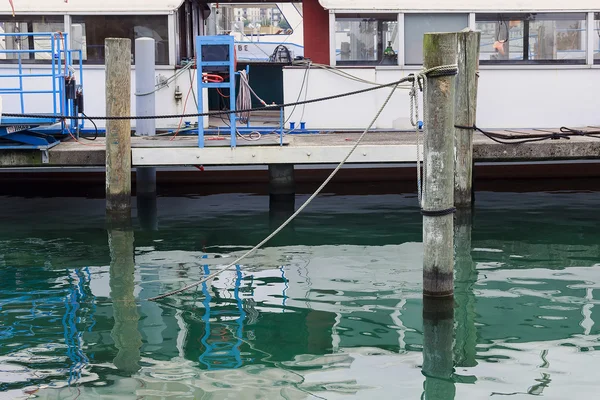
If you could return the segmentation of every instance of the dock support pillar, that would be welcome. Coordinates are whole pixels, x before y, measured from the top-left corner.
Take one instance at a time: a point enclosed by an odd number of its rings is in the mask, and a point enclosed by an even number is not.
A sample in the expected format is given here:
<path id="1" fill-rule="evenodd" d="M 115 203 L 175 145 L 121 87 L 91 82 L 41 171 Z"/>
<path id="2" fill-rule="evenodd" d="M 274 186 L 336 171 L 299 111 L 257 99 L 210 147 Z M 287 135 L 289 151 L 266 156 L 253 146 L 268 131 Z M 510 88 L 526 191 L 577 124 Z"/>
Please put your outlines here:
<path id="1" fill-rule="evenodd" d="M 423 388 L 425 395 L 421 397 L 429 400 L 454 400 L 456 389 L 455 384 L 452 378 L 454 364 L 452 348 L 453 344 L 454 310 L 452 298 L 424 298 L 423 303 L 423 356 L 422 373 L 425 377 Z"/>
<path id="2" fill-rule="evenodd" d="M 131 210 L 131 120 L 126 119 L 122 120 L 107 120 L 106 131 L 106 209 L 108 214 L 130 216 Z M 131 115 L 131 40 L 124 38 L 106 38 L 105 42 L 106 66 L 106 113 L 107 117 L 127 116 Z"/>
<path id="3" fill-rule="evenodd" d="M 453 297 L 453 218 L 452 211 L 454 204 L 453 194 L 454 168 L 454 76 L 446 75 L 442 76 L 429 76 L 424 101 L 427 112 L 424 124 L 427 132 L 424 142 L 424 158 L 425 172 L 422 197 L 423 229 L 423 295 L 437 297 Z M 430 33 L 424 35 L 424 68 L 428 69 L 440 66 L 457 64 L 457 33 Z"/>
<path id="4" fill-rule="evenodd" d="M 279 199 L 284 200 L 295 196 L 295 189 L 294 168 L 294 164 L 270 164 L 268 168 L 269 170 L 269 192 L 270 196 Z"/>
<path id="5" fill-rule="evenodd" d="M 458 48 L 458 73 L 456 79 L 456 87 L 455 120 L 457 126 L 474 127 L 476 120 L 476 110 L 478 79 L 479 52 L 480 46 L 480 32 L 468 31 L 458 32 L 457 40 Z M 471 207 L 473 202 L 473 129 L 455 128 L 455 161 L 454 200 L 456 208 Z"/>

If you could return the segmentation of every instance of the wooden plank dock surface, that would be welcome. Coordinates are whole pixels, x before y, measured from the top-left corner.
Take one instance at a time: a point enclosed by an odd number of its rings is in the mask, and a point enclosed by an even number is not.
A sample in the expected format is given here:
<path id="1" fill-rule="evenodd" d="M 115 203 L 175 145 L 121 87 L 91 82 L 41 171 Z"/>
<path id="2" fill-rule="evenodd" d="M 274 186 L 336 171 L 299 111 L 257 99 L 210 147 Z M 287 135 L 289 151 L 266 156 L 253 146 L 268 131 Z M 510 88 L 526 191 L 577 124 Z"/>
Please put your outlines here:
<path id="1" fill-rule="evenodd" d="M 329 132 L 316 134 L 296 134 L 284 135 L 282 147 L 279 134 L 263 135 L 259 140 L 251 141 L 237 137 L 237 148 L 230 148 L 228 136 L 207 136 L 206 148 L 197 148 L 197 136 L 179 136 L 172 140 L 173 136 L 132 137 L 132 166 L 237 165 L 264 165 L 281 163 L 294 164 L 338 164 L 350 150 L 360 136 L 360 132 Z M 473 135 L 474 161 L 528 161 L 600 159 L 600 138 L 580 136 L 520 144 L 499 144 L 478 132 Z M 40 150 L 0 150 L 0 167 L 60 166 L 69 167 L 105 166 L 105 137 L 99 137 L 93 141 L 82 139 L 78 141 L 68 140 L 48 150 L 47 157 Z M 382 163 L 408 163 L 416 161 L 416 136 L 414 132 L 370 132 L 365 137 L 348 162 L 373 164 Z M 514 130 L 495 130 L 490 132 L 518 135 L 525 135 L 555 132 L 560 133 L 559 129 L 518 129 Z M 579 127 L 583 131 L 599 131 L 597 127 Z"/>

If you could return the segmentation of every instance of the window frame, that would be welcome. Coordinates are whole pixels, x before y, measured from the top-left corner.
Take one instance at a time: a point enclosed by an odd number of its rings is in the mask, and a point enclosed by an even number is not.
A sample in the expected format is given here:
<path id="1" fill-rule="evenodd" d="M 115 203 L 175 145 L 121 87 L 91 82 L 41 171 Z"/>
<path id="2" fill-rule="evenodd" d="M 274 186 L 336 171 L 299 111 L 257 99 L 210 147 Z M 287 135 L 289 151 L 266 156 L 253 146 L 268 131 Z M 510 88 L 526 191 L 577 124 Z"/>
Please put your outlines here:
<path id="1" fill-rule="evenodd" d="M 1 15 L 7 19 L 2 18 L 0 22 L 4 23 L 11 22 L 24 23 L 28 25 L 32 25 L 40 22 L 34 22 L 34 18 L 38 18 L 45 17 L 57 20 L 49 23 L 62 25 L 62 33 L 66 33 L 64 14 L 54 14 L 56 13 L 48 14 L 25 13 L 14 17 L 5 15 Z M 40 65 L 42 66 L 51 65 L 53 61 L 52 57 L 45 59 L 35 58 L 36 53 L 31 53 L 34 58 L 20 58 L 10 58 L 0 59 L 0 65 L 8 66 L 20 63 L 24 65 Z M 31 35 L 28 40 L 28 50 L 35 50 L 35 45 L 33 37 Z M 26 34 L 37 33 L 28 31 Z M 45 33 L 45 31 L 40 31 L 39 33 Z"/>
<path id="2" fill-rule="evenodd" d="M 402 13 L 385 10 L 371 10 L 363 12 L 353 10 L 341 11 L 337 10 L 335 12 L 330 10 L 330 63 L 332 66 L 349 67 L 396 67 L 402 65 L 403 61 L 403 44 L 402 40 L 405 33 L 399 29 L 403 29 L 403 20 L 401 20 Z M 396 64 L 381 64 L 381 60 L 337 60 L 336 47 L 337 47 L 336 26 L 338 17 L 342 19 L 359 18 L 370 18 L 385 22 L 396 22 L 398 33 L 398 49 L 394 49 L 396 52 L 397 60 Z M 382 42 L 381 54 L 383 55 L 383 51 L 387 45 Z"/>
<path id="3" fill-rule="evenodd" d="M 480 65 L 484 66 L 491 65 L 495 66 L 506 65 L 524 66 L 525 65 L 564 65 L 575 66 L 588 64 L 588 57 L 590 44 L 588 39 L 589 23 L 588 13 L 584 12 L 571 11 L 563 12 L 542 12 L 534 11 L 532 12 L 503 12 L 499 13 L 487 12 L 475 13 L 475 30 L 477 30 L 477 23 L 486 22 L 497 22 L 498 18 L 491 18 L 492 15 L 504 16 L 506 20 L 512 20 L 516 16 L 518 21 L 523 22 L 523 59 L 519 60 L 479 60 Z M 582 19 L 573 18 L 572 20 L 583 21 L 586 26 L 584 34 L 586 46 L 587 48 L 580 50 L 584 52 L 584 57 L 579 59 L 551 59 L 533 60 L 529 59 L 529 55 L 531 46 L 529 42 L 530 34 L 530 23 L 537 19 L 528 19 L 527 16 L 538 15 L 546 16 L 548 17 L 553 15 L 560 16 L 565 16 L 570 14 L 576 16 L 583 16 Z M 555 21 L 560 20 L 560 18 L 555 19 L 549 18 L 541 18 L 536 20 L 546 20 Z M 480 16 L 489 16 L 489 19 L 481 19 Z"/>
<path id="4" fill-rule="evenodd" d="M 70 13 L 65 15 L 69 18 L 69 28 L 70 30 L 73 24 L 77 24 L 80 22 L 74 22 L 74 20 L 87 17 L 91 18 L 100 16 L 105 17 L 121 17 L 125 18 L 134 16 L 139 17 L 164 17 L 167 31 L 165 38 L 163 38 L 168 47 L 166 53 L 165 61 L 160 63 L 157 58 L 155 64 L 156 67 L 163 67 L 170 66 L 172 63 L 173 45 L 171 30 L 175 28 L 172 25 L 171 19 L 170 17 L 171 13 L 145 13 L 141 14 L 133 13 L 104 13 L 100 14 L 78 13 Z M 82 60 L 82 64 L 85 66 L 104 66 L 106 61 L 105 58 L 99 62 L 91 62 L 88 60 Z M 134 50 L 135 48 L 135 37 L 131 39 L 132 68 L 135 64 Z M 70 49 L 73 49 L 73 36 L 69 30 L 70 45 Z M 74 62 L 79 62 L 79 60 L 74 59 Z"/>

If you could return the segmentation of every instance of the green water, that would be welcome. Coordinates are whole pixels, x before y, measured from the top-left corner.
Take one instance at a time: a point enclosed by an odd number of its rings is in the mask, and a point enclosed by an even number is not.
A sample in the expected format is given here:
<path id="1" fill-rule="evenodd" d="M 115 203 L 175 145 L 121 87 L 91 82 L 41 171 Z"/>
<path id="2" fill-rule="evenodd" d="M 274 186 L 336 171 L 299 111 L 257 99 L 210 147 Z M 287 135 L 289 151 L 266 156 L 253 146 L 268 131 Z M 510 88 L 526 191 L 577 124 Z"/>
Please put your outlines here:
<path id="1" fill-rule="evenodd" d="M 158 220 L 155 225 L 135 216 L 132 230 L 106 230 L 103 200 L 72 198 L 0 198 L 0 398 L 88 399 L 92 398 L 171 399 L 451 399 L 528 398 L 537 394 L 547 399 L 596 398 L 598 385 L 595 373 L 599 359 L 598 290 L 600 278 L 599 192 L 513 193 L 479 192 L 473 220 L 457 226 L 455 311 L 441 319 L 423 318 L 421 294 L 421 220 L 414 195 L 322 196 L 265 248 L 243 264 L 200 287 L 155 303 L 146 299 L 200 278 L 204 273 L 216 270 L 265 237 L 286 215 L 268 212 L 268 197 L 255 195 L 220 195 L 158 199 Z M 297 196 L 297 207 L 308 196 Z"/>

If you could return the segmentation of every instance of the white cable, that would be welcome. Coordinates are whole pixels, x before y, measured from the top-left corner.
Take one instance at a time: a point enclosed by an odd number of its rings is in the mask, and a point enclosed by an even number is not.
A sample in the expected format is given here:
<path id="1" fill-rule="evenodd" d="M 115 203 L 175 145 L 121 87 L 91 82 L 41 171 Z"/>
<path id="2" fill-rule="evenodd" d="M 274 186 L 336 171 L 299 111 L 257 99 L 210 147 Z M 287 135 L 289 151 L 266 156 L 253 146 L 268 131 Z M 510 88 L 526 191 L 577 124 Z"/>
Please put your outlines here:
<path id="1" fill-rule="evenodd" d="M 347 161 L 359 145 L 367 133 L 375 123 L 393 95 L 399 85 L 395 85 L 386 99 L 366 129 L 362 133 L 354 145 L 345 157 L 312 195 L 284 222 L 274 231 L 259 243 L 255 246 L 226 266 L 222 269 L 210 274 L 204 278 L 198 281 L 173 291 L 147 299 L 153 301 L 177 294 L 200 285 L 205 282 L 232 268 L 242 260 L 257 250 L 275 236 L 302 212 L 319 194 Z"/>

